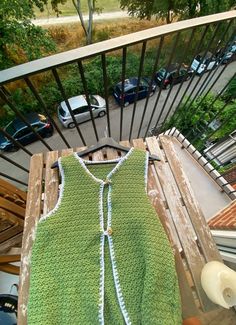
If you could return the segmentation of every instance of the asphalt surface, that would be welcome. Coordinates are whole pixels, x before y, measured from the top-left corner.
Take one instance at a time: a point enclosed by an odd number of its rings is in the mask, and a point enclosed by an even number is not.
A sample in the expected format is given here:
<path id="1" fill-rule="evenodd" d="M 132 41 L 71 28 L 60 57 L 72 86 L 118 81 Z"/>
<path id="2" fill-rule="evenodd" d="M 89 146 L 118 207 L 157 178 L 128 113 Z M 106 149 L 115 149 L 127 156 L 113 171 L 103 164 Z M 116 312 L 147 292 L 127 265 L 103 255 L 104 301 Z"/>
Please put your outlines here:
<path id="1" fill-rule="evenodd" d="M 169 95 L 164 111 L 163 106 L 168 94 L 168 90 L 162 90 L 159 101 L 156 107 L 151 126 L 154 126 L 161 111 L 163 110 L 162 116 L 159 122 L 163 121 L 167 113 L 175 95 L 179 88 L 179 84 L 173 87 Z M 212 90 L 216 93 L 220 91 L 234 74 L 236 70 L 236 61 L 227 66 L 222 75 L 218 78 L 220 72 L 224 66 L 220 66 L 217 71 L 215 76 L 209 86 L 217 79 L 217 81 Z M 119 142 L 121 109 L 115 102 L 113 98 L 110 98 L 110 120 L 112 137 Z M 27 183 L 28 174 L 1 158 L 0 159 L 0 171 Z M 69 143 L 71 147 L 76 147 L 83 146 L 83 144 L 76 129 L 65 129 L 58 120 L 55 120 Z M 134 104 L 131 104 L 123 109 L 122 140 L 127 140 L 129 137 L 130 127 Z M 96 143 L 95 133 L 94 132 L 91 121 L 89 121 L 79 125 L 81 131 L 88 146 Z M 132 138 L 136 138 L 137 136 L 141 118 L 143 113 L 145 103 L 145 99 L 137 102 L 135 116 L 133 126 Z M 143 122 L 142 131 L 140 136 L 144 136 L 158 95 L 159 89 L 156 92 L 152 97 L 150 97 L 145 116 Z M 11 153 L 3 153 L 9 158 L 29 169 L 29 157 L 21 148 L 19 151 Z M 51 146 L 53 150 L 60 150 L 66 148 L 66 146 L 57 132 L 54 132 L 53 136 L 47 139 L 46 142 Z M 108 135 L 107 124 L 107 116 L 95 120 L 98 136 L 100 138 Z M 194 89 L 193 95 L 199 88 L 207 77 L 209 73 L 205 73 L 199 82 L 199 77 L 195 76 L 191 84 L 188 94 Z M 27 149 L 33 153 L 46 152 L 47 148 L 39 141 L 37 141 L 27 146 Z M 190 81 L 184 82 L 181 90 L 173 106 L 172 111 L 175 109 L 183 93 Z M 25 188 L 21 185 L 17 184 L 18 187 Z"/>

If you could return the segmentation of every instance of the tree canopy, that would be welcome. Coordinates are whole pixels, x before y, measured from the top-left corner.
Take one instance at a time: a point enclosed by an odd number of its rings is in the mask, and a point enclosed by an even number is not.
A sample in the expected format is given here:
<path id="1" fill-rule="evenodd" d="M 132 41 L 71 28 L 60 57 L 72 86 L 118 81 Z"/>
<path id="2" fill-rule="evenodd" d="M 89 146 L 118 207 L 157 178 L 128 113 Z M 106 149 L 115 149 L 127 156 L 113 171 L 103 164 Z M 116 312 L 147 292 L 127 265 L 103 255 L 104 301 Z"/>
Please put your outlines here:
<path id="1" fill-rule="evenodd" d="M 128 10 L 128 12 L 131 16 L 135 16 L 141 19 L 151 19 L 151 17 L 166 19 L 166 23 L 171 23 L 174 17 L 178 15 L 178 18 L 191 18 L 220 12 L 232 9 L 236 6 L 236 0 L 120 0 L 121 9 Z"/>
<path id="2" fill-rule="evenodd" d="M 48 52 L 54 50 L 55 46 L 47 31 L 38 26 L 35 26 L 31 21 L 34 16 L 33 5 L 39 7 L 41 11 L 47 0 L 1 0 L 0 5 L 0 69 L 3 69 L 15 64 L 21 63 L 24 61 L 35 59 L 40 57 L 44 52 Z"/>
<path id="3" fill-rule="evenodd" d="M 85 21 L 81 6 L 81 0 L 71 0 L 75 9 L 78 14 L 82 28 L 83 28 L 84 34 L 86 38 L 86 43 L 88 44 L 92 43 L 93 29 L 93 16 L 95 12 L 99 12 L 98 13 L 102 11 L 102 8 L 96 6 L 97 1 L 95 0 L 87 0 L 88 19 L 86 23 Z M 64 3 L 69 0 L 42 0 L 46 3 L 51 2 L 52 8 L 55 11 L 59 13 L 58 6 L 60 4 L 64 4 Z"/>

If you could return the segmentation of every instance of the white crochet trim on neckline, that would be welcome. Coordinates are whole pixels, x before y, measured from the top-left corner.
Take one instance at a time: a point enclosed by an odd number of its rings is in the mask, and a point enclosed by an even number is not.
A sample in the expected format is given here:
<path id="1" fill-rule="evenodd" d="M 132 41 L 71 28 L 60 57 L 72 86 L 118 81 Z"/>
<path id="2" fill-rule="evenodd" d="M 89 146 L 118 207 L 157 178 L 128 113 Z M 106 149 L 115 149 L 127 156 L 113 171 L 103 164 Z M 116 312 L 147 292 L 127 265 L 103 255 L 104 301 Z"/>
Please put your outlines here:
<path id="1" fill-rule="evenodd" d="M 86 166 L 86 164 L 92 164 L 101 163 L 104 161 L 93 161 L 85 160 L 78 156 L 77 153 L 73 153 L 74 157 L 79 161 L 81 165 L 89 176 L 93 178 L 96 182 L 101 183 L 105 181 L 103 180 L 98 178 L 92 174 Z M 122 157 L 118 159 L 111 160 L 107 160 L 104 162 L 118 162 L 117 164 L 112 170 L 106 177 L 106 178 L 110 178 L 119 168 L 123 163 L 126 159 L 127 160 L 130 155 L 134 149 L 134 147 L 131 147 L 127 153 L 127 154 Z"/>
<path id="2" fill-rule="evenodd" d="M 61 178 L 61 187 L 60 187 L 58 199 L 56 204 L 55 207 L 46 214 L 40 217 L 39 221 L 38 221 L 39 223 L 46 220 L 48 218 L 57 211 L 59 207 L 61 204 L 62 199 L 64 191 L 65 183 L 65 176 L 63 168 L 61 162 L 61 156 L 58 160 L 58 167 L 60 172 Z"/>

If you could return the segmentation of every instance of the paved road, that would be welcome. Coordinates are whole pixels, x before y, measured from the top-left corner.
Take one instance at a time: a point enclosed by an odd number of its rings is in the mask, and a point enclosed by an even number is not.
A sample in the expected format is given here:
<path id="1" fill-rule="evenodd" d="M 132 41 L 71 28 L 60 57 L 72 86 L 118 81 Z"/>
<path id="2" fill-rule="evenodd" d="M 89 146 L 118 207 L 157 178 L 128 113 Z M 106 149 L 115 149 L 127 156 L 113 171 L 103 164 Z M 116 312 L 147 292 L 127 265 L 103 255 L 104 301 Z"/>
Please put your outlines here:
<path id="1" fill-rule="evenodd" d="M 53 18 L 39 19 L 32 20 L 32 22 L 36 25 L 43 26 L 48 25 L 61 24 L 65 24 L 77 22 L 81 22 L 80 21 L 78 14 L 74 16 L 57 17 Z M 119 19 L 122 18 L 129 17 L 128 13 L 127 13 L 123 11 L 117 11 L 115 12 L 104 12 L 99 14 L 95 13 L 94 16 L 94 21 L 101 20 Z M 84 15 L 84 20 L 87 21 L 89 16 L 88 15 Z"/>
<path id="2" fill-rule="evenodd" d="M 110 119 L 111 123 L 112 137 L 119 141 L 120 119 L 121 112 L 119 107 L 111 101 Z M 23 181 L 27 182 L 27 173 L 18 168 L 13 166 L 4 160 L 0 159 L 0 171 Z M 214 92 L 219 92 L 236 71 L 236 62 L 229 65 L 219 79 L 213 88 Z M 128 139 L 133 108 L 133 103 L 124 109 L 123 126 L 123 140 Z M 67 139 L 72 147 L 78 147 L 83 145 L 76 130 L 77 129 L 65 129 L 60 125 L 64 135 Z M 145 100 L 137 101 L 137 105 L 133 128 L 132 138 L 136 138 L 138 133 L 139 125 L 144 108 Z M 80 128 L 87 143 L 89 145 L 96 143 L 95 137 L 91 122 L 87 122 L 80 125 Z M 29 168 L 29 156 L 21 150 L 14 153 L 6 153 L 7 157 Z M 150 98 L 146 114 L 144 119 L 141 136 L 143 136 L 146 130 L 157 97 L 158 91 Z M 55 150 L 62 149 L 66 147 L 57 132 L 50 138 L 46 139 L 49 145 Z M 99 138 L 107 135 L 107 118 L 106 117 L 95 119 Z M 151 125 L 153 127 L 161 111 L 168 92 L 167 90 L 162 90 L 160 98 Z M 40 141 L 38 141 L 27 146 L 30 151 L 34 153 L 48 151 Z M 175 85 L 170 94 L 165 108 L 162 115 L 161 121 L 163 120 L 174 97 L 180 85 Z M 190 90 L 194 89 L 195 93 L 208 75 L 207 72 L 201 79 L 198 86 L 195 85 L 200 78 L 196 76 L 193 80 Z M 185 89 L 188 85 L 189 81 L 184 83 L 175 103 L 173 109 L 176 107 Z M 223 68 L 222 65 L 217 71 L 217 76 Z"/>

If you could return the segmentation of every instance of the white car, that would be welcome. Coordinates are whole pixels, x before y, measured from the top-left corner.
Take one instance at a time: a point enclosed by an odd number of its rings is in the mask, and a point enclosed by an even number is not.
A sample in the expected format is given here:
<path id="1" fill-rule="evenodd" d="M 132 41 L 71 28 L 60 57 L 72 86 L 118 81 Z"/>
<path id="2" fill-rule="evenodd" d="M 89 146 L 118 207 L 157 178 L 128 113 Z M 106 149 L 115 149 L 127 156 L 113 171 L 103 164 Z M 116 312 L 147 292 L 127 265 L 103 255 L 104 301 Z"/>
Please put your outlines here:
<path id="1" fill-rule="evenodd" d="M 88 103 L 87 103 L 85 95 L 80 95 L 68 99 L 71 108 L 74 114 L 74 116 L 77 122 L 80 123 L 91 119 Z M 92 110 L 94 118 L 104 116 L 106 113 L 106 105 L 105 101 L 101 96 L 97 95 L 90 95 L 90 103 Z M 74 128 L 75 124 L 72 118 L 68 108 L 65 101 L 62 101 L 58 107 L 58 117 L 63 126 L 67 128 Z"/>
<path id="2" fill-rule="evenodd" d="M 203 74 L 206 70 L 207 71 L 211 70 L 218 65 L 218 63 L 216 59 L 212 54 L 211 52 L 207 52 L 207 53 L 204 58 L 201 54 L 200 54 L 196 56 L 191 65 L 191 69 L 195 71 L 199 75 Z M 201 61 L 201 65 L 200 63 Z"/>

